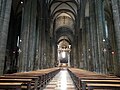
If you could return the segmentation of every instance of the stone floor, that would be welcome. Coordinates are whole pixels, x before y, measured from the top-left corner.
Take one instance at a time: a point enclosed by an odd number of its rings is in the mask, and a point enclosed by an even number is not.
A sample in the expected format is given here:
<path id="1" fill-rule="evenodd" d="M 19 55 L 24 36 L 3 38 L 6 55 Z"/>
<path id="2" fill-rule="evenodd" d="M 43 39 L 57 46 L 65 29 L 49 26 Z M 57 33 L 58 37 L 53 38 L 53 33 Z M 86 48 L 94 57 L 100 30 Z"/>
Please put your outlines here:
<path id="1" fill-rule="evenodd" d="M 67 70 L 65 69 L 63 69 L 51 80 L 45 88 L 45 89 L 42 90 L 76 90 L 72 80 Z"/>

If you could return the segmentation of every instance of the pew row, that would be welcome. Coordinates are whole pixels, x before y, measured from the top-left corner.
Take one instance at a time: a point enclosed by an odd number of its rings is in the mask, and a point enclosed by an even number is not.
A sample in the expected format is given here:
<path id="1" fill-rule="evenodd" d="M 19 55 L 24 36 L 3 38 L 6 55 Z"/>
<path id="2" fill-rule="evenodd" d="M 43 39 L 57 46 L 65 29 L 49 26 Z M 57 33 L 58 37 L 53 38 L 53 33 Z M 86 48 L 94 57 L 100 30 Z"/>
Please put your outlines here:
<path id="1" fill-rule="evenodd" d="M 0 89 L 6 89 L 4 88 L 11 89 L 12 87 L 12 90 L 15 86 L 14 84 L 14 87 L 12 83 L 19 83 L 19 85 L 16 85 L 18 87 L 19 86 L 19 89 L 24 89 L 22 88 L 29 90 L 37 90 L 43 88 L 44 88 L 44 87 L 57 73 L 61 70 L 58 68 L 51 68 L 49 69 L 45 69 L 33 71 L 26 72 L 22 72 L 10 74 L 6 74 L 2 76 L 0 76 L 0 83 L 2 83 L 3 85 L 0 84 Z M 9 86 L 11 86 L 7 88 L 6 86 L 9 82 Z"/>
<path id="2" fill-rule="evenodd" d="M 10 83 L 6 82 L 0 82 L 0 89 L 3 89 L 1 90 L 5 89 L 9 90 L 7 89 L 11 89 L 14 90 L 12 89 L 18 90 L 22 90 L 22 83 L 19 83 L 15 82 L 17 83 L 12 83 L 8 82 Z"/>
<path id="3" fill-rule="evenodd" d="M 100 89 L 103 90 L 107 89 L 108 90 L 120 90 L 120 84 L 110 84 L 98 83 L 93 83 L 95 84 L 91 83 L 87 83 L 88 90 Z"/>
<path id="4" fill-rule="evenodd" d="M 105 89 L 103 88 L 107 89 L 111 89 L 114 90 L 114 89 L 116 90 L 116 88 L 119 90 L 120 88 L 120 78 L 117 77 L 112 75 L 113 76 L 109 75 L 99 74 L 95 72 L 92 72 L 80 69 L 73 68 L 69 68 L 68 70 L 72 78 L 74 83 L 78 90 L 83 90 L 90 89 L 88 90 L 99 89 Z M 102 85 L 106 85 L 105 87 Z M 98 85 L 102 84 L 101 85 L 101 86 Z M 110 84 L 110 88 L 109 86 Z"/>

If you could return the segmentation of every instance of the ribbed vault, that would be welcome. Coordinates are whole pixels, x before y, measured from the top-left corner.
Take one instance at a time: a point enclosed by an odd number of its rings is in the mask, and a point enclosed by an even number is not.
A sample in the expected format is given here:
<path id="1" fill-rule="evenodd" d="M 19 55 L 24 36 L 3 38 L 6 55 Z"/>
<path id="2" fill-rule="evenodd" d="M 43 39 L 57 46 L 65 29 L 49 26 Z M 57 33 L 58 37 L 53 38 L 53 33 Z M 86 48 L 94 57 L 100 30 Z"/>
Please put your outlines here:
<path id="1" fill-rule="evenodd" d="M 75 32 L 75 26 L 77 11 L 79 9 L 77 9 L 79 5 L 80 1 L 81 0 L 48 0 L 49 7 L 51 18 L 53 19 L 54 23 L 54 32 L 56 37 L 56 41 L 58 42 L 63 40 L 61 37 L 65 36 L 66 37 L 70 40 L 69 41 L 70 43 L 73 39 L 73 35 Z"/>

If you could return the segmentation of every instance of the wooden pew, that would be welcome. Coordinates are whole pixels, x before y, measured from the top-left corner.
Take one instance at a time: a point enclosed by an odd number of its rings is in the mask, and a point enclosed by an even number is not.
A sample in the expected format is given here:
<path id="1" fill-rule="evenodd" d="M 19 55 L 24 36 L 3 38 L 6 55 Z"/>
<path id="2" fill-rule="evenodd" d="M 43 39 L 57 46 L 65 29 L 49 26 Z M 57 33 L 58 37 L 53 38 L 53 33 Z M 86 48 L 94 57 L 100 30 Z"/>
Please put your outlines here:
<path id="1" fill-rule="evenodd" d="M 85 88 L 85 83 L 120 83 L 120 78 L 111 78 L 107 77 L 109 78 L 99 77 L 78 77 L 79 81 L 79 88 Z"/>
<path id="2" fill-rule="evenodd" d="M 120 84 L 111 84 L 99 83 L 100 84 L 96 83 L 92 84 L 94 83 L 87 83 L 88 90 L 101 89 L 102 90 L 106 89 L 115 90 L 120 90 Z"/>
<path id="3" fill-rule="evenodd" d="M 13 83 L 9 82 L 9 83 L 4 82 L 0 82 L 0 89 L 9 89 L 22 90 L 22 84 L 24 83 Z"/>
<path id="4" fill-rule="evenodd" d="M 59 71 L 59 69 L 57 68 L 50 68 L 52 69 L 47 69 L 32 71 L 28 72 L 24 72 L 9 74 L 7 74 L 3 76 L 0 76 L 0 79 L 4 79 L 4 82 L 6 78 L 7 79 L 9 80 L 5 82 L 12 82 L 13 80 L 12 79 L 24 80 L 25 79 L 31 79 L 33 84 L 33 82 L 35 82 L 34 87 L 35 90 L 38 90 L 36 89 L 43 87 L 46 83 L 47 85 L 47 83 L 50 79 L 54 77 L 54 75 L 56 75 Z M 20 81 L 22 82 L 23 82 L 25 81 Z M 15 81 L 18 82 L 19 82 L 19 81 Z"/>
<path id="5" fill-rule="evenodd" d="M 4 76 L 0 76 L 0 80 L 1 78 L 4 79 L 32 79 L 31 83 L 32 87 L 32 88 L 37 89 L 41 76 L 39 75 L 40 76 L 36 75 L 30 75 L 32 74 L 28 75 L 16 75 L 12 74 L 8 75 L 8 74 Z"/>
<path id="6" fill-rule="evenodd" d="M 114 79 L 110 80 L 106 79 L 105 80 L 101 80 L 97 79 L 98 80 L 81 80 L 82 84 L 82 90 L 86 90 L 86 87 L 88 83 L 94 84 L 92 83 L 96 84 L 94 83 L 101 84 L 111 84 L 115 85 L 116 84 L 120 84 L 120 80 L 112 80 Z"/>
<path id="7" fill-rule="evenodd" d="M 19 83 L 23 83 L 22 84 L 27 86 L 27 90 L 31 90 L 31 85 L 32 79 L 0 79 L 0 82 L 5 83 L 17 83 L 15 82 Z"/>
<path id="8" fill-rule="evenodd" d="M 40 78 L 39 82 L 40 80 L 39 84 L 40 83 L 39 87 L 43 86 L 55 75 L 52 75 L 52 72 L 54 72 L 54 70 L 50 70 L 49 69 L 45 70 L 40 70 L 28 72 L 22 73 L 16 73 L 11 75 L 24 76 L 28 76 L 26 77 L 30 76 L 39 77 Z"/>
<path id="9" fill-rule="evenodd" d="M 117 76 L 112 76 L 100 74 L 93 72 L 88 71 L 79 69 L 75 69 L 73 68 L 68 70 L 71 76 L 71 77 L 75 79 L 74 82 L 78 89 L 78 90 L 82 90 L 80 89 L 85 90 L 86 90 L 86 85 L 89 83 L 94 83 L 92 84 L 96 83 L 100 83 L 107 84 L 105 83 L 110 84 L 119 84 L 120 82 L 120 78 L 115 77 Z"/>
<path id="10" fill-rule="evenodd" d="M 24 80 L 25 78 L 25 80 L 29 79 L 27 80 L 31 79 L 31 86 L 33 87 L 30 87 L 35 89 L 37 87 L 39 78 L 37 77 L 30 77 L 18 76 L 0 76 L 0 79 L 10 79 L 8 80 L 15 79 L 19 79 Z"/>

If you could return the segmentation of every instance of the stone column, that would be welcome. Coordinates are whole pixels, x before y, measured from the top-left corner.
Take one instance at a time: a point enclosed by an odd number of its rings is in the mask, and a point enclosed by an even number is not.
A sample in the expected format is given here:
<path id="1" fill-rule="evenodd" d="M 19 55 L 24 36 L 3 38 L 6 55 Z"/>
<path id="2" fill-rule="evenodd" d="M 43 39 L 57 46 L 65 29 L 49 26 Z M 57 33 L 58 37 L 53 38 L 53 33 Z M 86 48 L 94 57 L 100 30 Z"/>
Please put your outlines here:
<path id="1" fill-rule="evenodd" d="M 43 25 L 41 33 L 41 54 L 42 52 L 41 57 L 41 67 L 42 69 L 46 67 L 45 65 L 46 63 L 46 41 L 45 28 L 45 21 L 44 20 L 46 19 L 43 19 L 42 24 Z"/>
<path id="2" fill-rule="evenodd" d="M 71 47 L 72 45 L 71 52 L 70 59 L 71 57 L 70 63 L 71 67 L 74 67 L 74 48 L 73 50 L 74 46 L 74 39 L 71 44 L 72 44 Z"/>
<path id="3" fill-rule="evenodd" d="M 40 59 L 39 51 L 40 53 L 39 49 L 40 41 L 39 43 L 40 37 L 40 32 L 38 24 L 39 24 L 39 19 L 37 17 L 38 21 L 37 22 L 36 33 L 37 31 L 36 36 L 36 47 L 35 51 L 36 49 L 35 54 L 34 66 L 34 70 L 38 70 L 40 65 L 40 61 L 39 57 Z"/>
<path id="4" fill-rule="evenodd" d="M 36 36 L 36 22 L 37 8 L 37 0 L 31 0 L 31 6 L 30 10 L 31 8 L 30 15 L 30 23 L 29 21 L 30 24 L 29 29 L 30 27 L 29 32 L 29 37 L 28 46 L 29 44 L 28 49 L 28 64 L 27 71 L 32 71 L 33 69 L 33 67 L 34 63 L 33 65 L 35 57 L 35 53 L 36 49 L 35 51 Z"/>
<path id="5" fill-rule="evenodd" d="M 52 62 L 52 67 L 54 67 L 55 61 L 55 53 L 56 55 L 55 50 L 55 46 L 56 48 L 55 44 L 55 40 L 53 36 L 52 38 L 52 48 L 51 46 L 52 50 L 52 60 L 51 64 Z"/>
<path id="6" fill-rule="evenodd" d="M 52 19 L 51 19 L 49 23 L 50 23 L 50 54 L 49 52 L 50 56 L 50 67 L 53 67 L 53 61 L 54 63 L 53 56 L 53 38 L 54 32 L 53 34 L 54 28 L 54 23 Z"/>
<path id="7" fill-rule="evenodd" d="M 45 31 L 42 31 L 42 36 L 41 34 L 42 38 L 41 36 L 42 40 L 41 45 L 42 43 L 41 48 L 41 54 L 42 52 L 41 57 L 41 67 L 42 69 L 46 68 L 46 61 L 47 63 L 46 56 L 46 38 Z M 43 28 L 43 30 L 44 30 L 44 29 Z"/>
<path id="8" fill-rule="evenodd" d="M 73 50 L 73 55 L 74 67 L 77 67 L 77 50 L 76 52 L 77 48 L 76 50 L 77 46 L 77 38 L 74 34 L 74 41 L 73 39 L 74 43 Z"/>
<path id="9" fill-rule="evenodd" d="M 86 29 L 86 48 L 87 62 L 88 70 L 93 71 L 93 61 L 91 55 L 91 38 L 90 25 L 90 18 L 89 17 L 85 17 L 85 21 L 86 25 L 85 23 Z"/>
<path id="10" fill-rule="evenodd" d="M 43 67 L 43 58 L 42 60 L 43 56 L 43 44 L 42 46 L 43 42 L 42 44 L 43 39 L 42 34 L 43 36 L 43 26 L 44 28 L 43 21 L 43 0 L 39 0 L 39 4 L 41 4 L 37 7 L 39 8 L 37 14 L 38 12 L 38 22 L 37 26 L 38 30 L 37 28 L 37 33 L 38 37 L 36 38 L 38 43 L 37 44 L 36 48 L 38 51 L 38 60 L 36 60 L 36 63 L 37 69 L 42 69 Z M 36 51 L 36 53 L 37 53 L 37 52 Z"/>
<path id="11" fill-rule="evenodd" d="M 75 54 L 75 59 L 74 59 L 76 63 L 77 64 L 75 64 L 77 68 L 80 66 L 80 59 L 79 54 L 80 56 L 80 51 L 79 51 L 80 49 L 79 46 L 80 48 L 79 44 L 80 46 L 79 37 L 80 23 L 80 6 L 78 6 L 77 10 L 77 14 L 76 18 L 75 27 L 74 26 L 75 30 L 75 38 L 74 42 L 75 46 L 75 51 L 74 56 Z"/>
<path id="12" fill-rule="evenodd" d="M 6 47 L 8 34 L 8 30 L 10 17 L 11 8 L 12 0 L 0 0 L 0 75 L 4 74 L 3 73 L 4 67 L 5 57 Z"/>
<path id="13" fill-rule="evenodd" d="M 29 2 L 26 0 L 24 3 L 22 10 L 22 22 L 21 26 L 22 24 L 21 29 L 21 38 L 20 49 L 21 51 L 19 57 L 19 62 L 18 66 L 19 68 L 19 72 L 22 72 L 27 71 L 27 67 L 28 61 L 27 63 L 28 51 L 28 44 L 29 30 L 30 15 L 30 6 L 31 8 L 30 2 Z"/>
<path id="14" fill-rule="evenodd" d="M 79 68 L 83 68 L 83 64 L 82 55 L 82 30 L 80 28 L 78 38 L 78 45 L 79 57 Z"/>
<path id="15" fill-rule="evenodd" d="M 30 65 L 33 64 L 35 45 L 35 38 L 36 22 L 36 0 L 32 1 L 33 0 L 26 0 L 24 3 L 22 18 L 21 34 L 21 38 L 22 42 L 21 41 L 20 47 L 21 51 L 19 59 L 19 69 L 20 73 L 22 71 L 27 71 L 31 70 L 31 67 L 33 70 L 33 66 Z"/>
<path id="16" fill-rule="evenodd" d="M 104 15 L 103 14 L 104 10 L 102 4 L 103 6 L 103 1 L 101 0 L 95 0 L 95 5 L 96 15 L 96 19 L 97 29 L 96 27 L 97 32 L 96 35 L 97 33 L 98 45 L 98 58 L 99 62 L 98 60 L 99 69 L 98 72 L 103 73 L 107 72 L 106 71 L 105 69 L 106 69 L 105 63 L 105 59 L 104 54 L 105 45 L 103 41 L 105 37 L 104 36 L 105 27 L 104 22 Z"/>
<path id="17" fill-rule="evenodd" d="M 70 67 L 70 52 L 67 53 L 68 57 L 68 67 Z"/>
<path id="18" fill-rule="evenodd" d="M 95 0 L 90 0 L 89 4 L 90 2 L 89 6 L 90 10 L 89 8 L 90 12 L 89 10 L 90 16 L 90 26 L 91 40 L 91 54 L 93 61 L 93 71 L 99 72 L 99 66 L 98 53 L 98 44 L 97 41 L 98 43 L 97 39 L 98 41 L 97 37 L 98 39 L 97 34 L 96 26 L 96 22 L 95 19 L 96 21 L 95 17 L 96 19 L 95 15 L 96 17 L 95 12 Z"/>
<path id="19" fill-rule="evenodd" d="M 38 67 L 38 69 L 41 69 L 42 62 L 41 62 L 41 55 L 43 54 L 41 53 L 42 45 L 41 46 L 42 38 L 41 38 L 41 35 L 42 35 L 41 32 L 42 32 L 42 27 L 41 26 L 42 25 L 42 20 L 41 17 L 39 16 L 38 18 L 40 19 L 38 20 L 39 23 L 38 23 L 38 32 L 39 32 L 39 35 L 37 39 L 38 40 L 38 63 L 37 64 L 39 65 L 37 67 Z M 39 17 L 40 17 L 40 18 Z"/>
<path id="20" fill-rule="evenodd" d="M 83 51 L 82 56 L 84 65 L 84 69 L 88 69 L 87 56 L 87 51 L 86 47 L 87 49 L 86 44 L 86 31 L 85 26 L 83 26 L 82 33 L 82 53 Z M 84 24 L 85 24 L 85 23 L 84 22 Z"/>
<path id="21" fill-rule="evenodd" d="M 49 68 L 50 66 L 50 62 L 51 64 L 49 56 L 50 52 L 50 39 L 49 35 L 50 31 L 49 33 L 48 29 L 47 27 L 46 38 L 46 68 Z"/>
<path id="22" fill-rule="evenodd" d="M 55 32 L 55 24 L 53 20 L 51 20 L 51 32 L 52 30 L 51 35 L 51 67 L 54 67 L 55 59 L 55 47 L 58 47 L 54 44 L 56 44 L 55 40 L 56 40 L 55 36 L 56 38 L 55 34 L 54 30 Z"/>
<path id="23" fill-rule="evenodd" d="M 82 45 L 81 43 L 82 47 L 82 54 L 83 68 L 86 69 L 87 69 L 87 63 L 86 50 L 86 35 L 85 22 L 85 10 L 86 4 L 86 0 L 82 1 L 81 2 L 81 16 L 80 20 L 81 24 L 80 22 L 80 28 L 82 28 L 82 32 L 81 30 L 82 36 L 82 41 L 81 39 L 82 43 L 81 41 Z"/>
<path id="24" fill-rule="evenodd" d="M 115 28 L 115 32 L 116 36 L 115 34 L 117 46 L 116 51 L 117 59 L 116 57 L 115 66 L 114 64 L 115 68 L 115 71 L 114 71 L 116 75 L 119 75 L 120 77 L 120 70 L 119 72 L 120 66 L 120 1 L 118 0 L 111 0 L 112 2 L 113 16 Z"/>
<path id="25" fill-rule="evenodd" d="M 42 27 L 41 32 L 41 42 L 42 40 L 41 45 L 41 68 L 46 68 L 46 54 L 47 56 L 46 52 L 47 54 L 46 49 L 46 44 L 47 46 L 46 39 L 46 33 L 47 29 L 46 20 L 47 22 L 46 18 L 47 18 L 46 14 L 47 10 L 46 5 L 46 1 L 45 0 L 41 0 L 40 2 L 41 8 L 41 16 L 42 20 L 41 27 Z"/>

